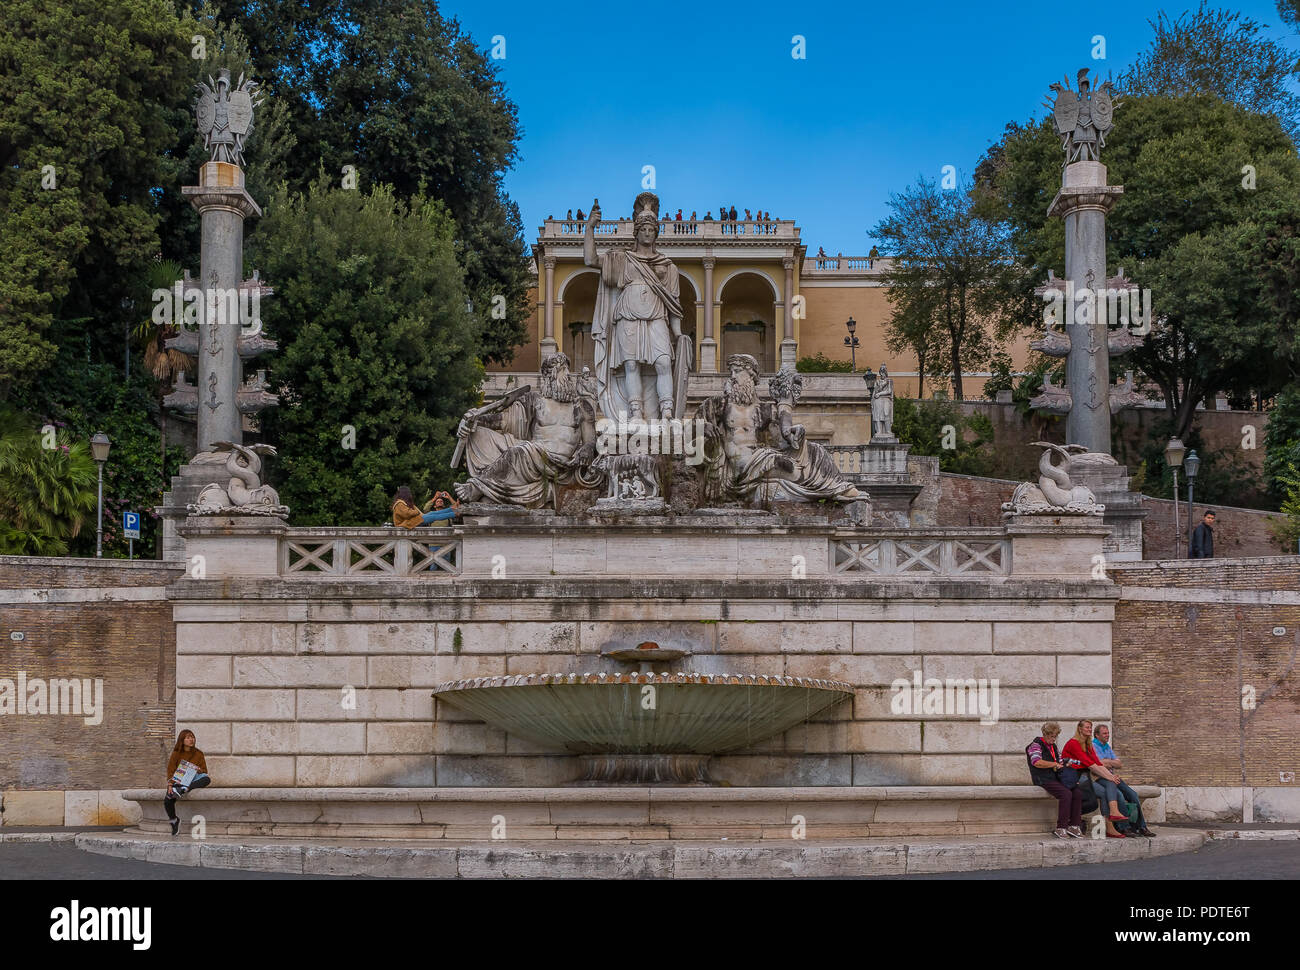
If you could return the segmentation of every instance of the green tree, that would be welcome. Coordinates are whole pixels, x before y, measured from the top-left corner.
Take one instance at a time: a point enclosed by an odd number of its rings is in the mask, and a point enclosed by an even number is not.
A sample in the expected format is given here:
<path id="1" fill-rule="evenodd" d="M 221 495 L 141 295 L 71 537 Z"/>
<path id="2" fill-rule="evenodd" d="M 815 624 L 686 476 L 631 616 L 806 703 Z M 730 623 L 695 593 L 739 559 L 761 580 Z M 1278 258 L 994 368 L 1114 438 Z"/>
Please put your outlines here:
<path id="1" fill-rule="evenodd" d="M 95 509 L 97 476 L 87 440 L 74 438 L 65 431 L 45 433 L 26 416 L 10 411 L 0 414 L 3 423 L 13 428 L 0 439 L 0 554 L 54 556 L 67 554 L 69 540 L 78 534 Z"/>
<path id="2" fill-rule="evenodd" d="M 994 429 L 988 417 L 979 413 L 965 417 L 955 403 L 947 401 L 897 399 L 895 409 L 893 431 L 901 441 L 911 445 L 913 454 L 938 457 L 941 471 L 982 476 L 988 476 L 994 467 Z"/>
<path id="3" fill-rule="evenodd" d="M 324 176 L 304 195 L 282 191 L 270 204 L 255 242 L 257 261 L 275 283 L 276 295 L 262 310 L 267 329 L 280 340 L 280 350 L 268 361 L 271 381 L 281 394 L 281 406 L 263 413 L 263 431 L 281 450 L 270 468 L 298 524 L 376 524 L 386 519 L 393 491 L 407 483 L 419 494 L 451 483 L 449 466 L 458 420 L 475 402 L 482 373 L 453 242 L 454 226 L 441 204 L 415 196 L 408 207 L 386 186 L 362 192 L 330 188 Z M 347 427 L 355 430 L 355 448 L 347 448 Z"/>
<path id="4" fill-rule="evenodd" d="M 1300 386 L 1291 386 L 1277 396 L 1269 413 L 1269 420 L 1264 439 L 1265 450 L 1264 471 L 1269 494 L 1280 501 L 1285 497 L 1288 487 L 1284 481 L 1291 465 L 1300 465 Z"/>
<path id="5" fill-rule="evenodd" d="M 1300 472 L 1295 464 L 1291 463 L 1282 474 L 1279 481 L 1284 490 L 1281 511 L 1285 517 L 1279 521 L 1273 522 L 1271 526 L 1274 537 L 1288 554 L 1295 551 L 1300 540 Z"/>
<path id="6" fill-rule="evenodd" d="M 41 387 L 28 389 L 17 401 L 28 412 L 38 416 L 37 425 L 54 425 L 75 441 L 86 442 L 96 432 L 104 431 L 111 440 L 111 453 L 104 469 L 104 556 L 126 557 L 129 544 L 121 534 L 121 512 L 128 510 L 141 513 L 142 538 L 133 545 L 137 557 L 157 555 L 160 525 L 152 510 L 161 504 L 161 497 L 184 457 L 179 446 L 162 451 L 159 439 L 159 407 L 154 392 L 156 380 L 143 369 L 133 371 L 130 381 L 124 381 L 119 365 L 89 362 L 74 349 L 61 348 Z M 68 552 L 74 555 L 94 555 L 95 541 L 94 530 L 83 530 L 69 541 Z"/>
<path id="7" fill-rule="evenodd" d="M 917 356 L 920 374 L 943 354 L 957 400 L 963 397 L 962 371 L 974 365 L 985 370 L 997 340 L 1011 326 L 1020 273 L 1013 264 L 1010 236 L 1004 228 L 979 214 L 969 181 L 952 190 L 941 190 L 935 182 L 923 178 L 889 200 L 891 214 L 872 229 L 872 235 L 886 243 L 894 258 L 883 276 L 893 308 L 885 333 L 891 350 L 911 349 Z"/>
<path id="8" fill-rule="evenodd" d="M 1126 99 L 1103 152 L 1112 183 L 1126 186 L 1108 220 L 1109 265 L 1124 268 L 1137 285 L 1151 288 L 1155 321 L 1143 347 L 1131 355 L 1133 365 L 1161 388 L 1175 433 L 1185 438 L 1201 397 L 1216 390 L 1248 388 L 1267 398 L 1294 377 L 1297 359 L 1294 296 L 1285 292 L 1291 276 L 1266 255 L 1274 243 L 1290 253 L 1295 212 L 1300 211 L 1300 163 L 1293 144 L 1274 117 L 1252 113 L 1206 93 L 1173 98 L 1150 96 Z M 1047 205 L 1060 184 L 1061 155 L 1058 141 L 1045 122 L 1008 126 L 1001 141 L 982 160 L 976 175 L 985 211 L 1010 225 L 1018 260 L 1039 280 L 1064 263 L 1063 221 L 1045 217 Z"/>
<path id="9" fill-rule="evenodd" d="M 1187 94 L 1212 93 L 1251 112 L 1275 115 L 1286 129 L 1294 134 L 1300 126 L 1300 98 L 1289 89 L 1292 76 L 1297 70 L 1297 56 L 1278 43 L 1259 36 L 1264 26 L 1239 12 L 1210 8 L 1204 0 L 1196 12 L 1186 11 L 1173 21 L 1162 11 L 1156 21 L 1148 21 L 1155 34 L 1151 45 L 1119 79 L 1118 88 L 1130 95 L 1158 95 L 1175 97 Z M 1282 2 L 1278 10 L 1287 17 Z"/>
<path id="10" fill-rule="evenodd" d="M 291 189 L 304 191 L 319 161 L 338 185 L 345 166 L 354 166 L 362 188 L 385 183 L 392 186 L 396 198 L 406 200 L 421 195 L 442 201 L 454 219 L 456 248 L 484 360 L 508 361 L 526 337 L 527 290 L 531 280 L 518 208 L 503 189 L 503 174 L 515 163 L 519 130 L 516 106 L 508 99 L 496 65 L 453 18 L 443 17 L 435 0 L 326 0 L 308 10 L 292 4 L 256 4 L 220 0 L 202 5 L 218 18 L 235 22 L 247 40 L 252 62 L 271 96 L 286 103 L 287 126 L 298 138 L 298 177 L 290 176 Z"/>
<path id="11" fill-rule="evenodd" d="M 1300 32 L 1300 0 L 1275 0 L 1280 17 L 1296 31 Z"/>
<path id="12" fill-rule="evenodd" d="M 848 361 L 832 359 L 820 351 L 817 355 L 801 357 L 796 363 L 796 370 L 800 373 L 848 373 L 852 371 L 852 362 Z"/>
<path id="13" fill-rule="evenodd" d="M 17 386 L 31 385 L 54 359 L 56 347 L 73 341 L 99 355 L 111 348 L 120 361 L 131 312 L 124 304 L 142 265 L 157 253 L 159 217 L 153 192 L 166 181 L 163 160 L 174 145 L 174 108 L 184 102 L 190 66 L 188 37 L 168 0 L 72 0 L 54 5 L 38 0 L 10 0 L 0 8 L 0 401 Z"/>

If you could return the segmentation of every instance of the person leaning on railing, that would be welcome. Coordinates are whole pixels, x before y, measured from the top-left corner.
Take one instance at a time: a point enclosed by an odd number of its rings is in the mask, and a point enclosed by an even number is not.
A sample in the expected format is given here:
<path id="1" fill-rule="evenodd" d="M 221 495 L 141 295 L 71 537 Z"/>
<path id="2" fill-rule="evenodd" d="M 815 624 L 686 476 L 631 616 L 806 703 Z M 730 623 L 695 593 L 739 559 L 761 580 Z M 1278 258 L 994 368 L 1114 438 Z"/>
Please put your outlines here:
<path id="1" fill-rule="evenodd" d="M 401 528 L 412 529 L 438 521 L 452 520 L 459 511 L 459 503 L 445 491 L 438 492 L 426 505 L 423 514 L 417 506 L 408 486 L 402 486 L 397 490 L 392 507 L 393 525 Z"/>

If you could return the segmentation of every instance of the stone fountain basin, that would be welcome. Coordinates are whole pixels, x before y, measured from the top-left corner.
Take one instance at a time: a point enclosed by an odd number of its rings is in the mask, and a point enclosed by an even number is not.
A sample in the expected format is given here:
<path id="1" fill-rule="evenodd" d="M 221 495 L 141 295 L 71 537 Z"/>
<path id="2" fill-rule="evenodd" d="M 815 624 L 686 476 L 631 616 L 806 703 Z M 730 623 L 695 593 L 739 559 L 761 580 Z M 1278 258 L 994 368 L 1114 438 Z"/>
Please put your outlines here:
<path id="1" fill-rule="evenodd" d="M 444 683 L 433 689 L 433 696 L 504 730 L 574 754 L 718 754 L 752 745 L 779 734 L 854 696 L 852 686 L 842 682 L 796 677 L 757 675 L 710 675 L 691 673 L 646 673 L 578 674 L 570 673 L 490 677 Z"/>

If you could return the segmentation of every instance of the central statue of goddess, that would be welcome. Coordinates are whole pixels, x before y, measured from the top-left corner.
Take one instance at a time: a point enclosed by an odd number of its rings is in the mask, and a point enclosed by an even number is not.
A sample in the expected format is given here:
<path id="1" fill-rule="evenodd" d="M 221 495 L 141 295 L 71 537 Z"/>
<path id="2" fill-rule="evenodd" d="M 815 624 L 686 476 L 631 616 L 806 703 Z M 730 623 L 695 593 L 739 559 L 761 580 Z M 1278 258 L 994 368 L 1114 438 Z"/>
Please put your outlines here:
<path id="1" fill-rule="evenodd" d="M 684 374 L 690 363 L 677 354 L 678 375 L 674 375 L 674 341 L 681 337 L 680 273 L 672 261 L 654 248 L 659 232 L 659 199 L 654 193 L 644 192 L 636 197 L 633 216 L 634 244 L 631 249 L 611 249 L 598 254 L 593 229 L 600 219 L 600 204 L 595 200 L 584 228 L 584 263 L 601 270 L 592 328 L 598 401 L 605 417 L 616 421 L 622 413 L 630 419 L 680 417 L 686 401 L 673 398 L 685 398 Z"/>

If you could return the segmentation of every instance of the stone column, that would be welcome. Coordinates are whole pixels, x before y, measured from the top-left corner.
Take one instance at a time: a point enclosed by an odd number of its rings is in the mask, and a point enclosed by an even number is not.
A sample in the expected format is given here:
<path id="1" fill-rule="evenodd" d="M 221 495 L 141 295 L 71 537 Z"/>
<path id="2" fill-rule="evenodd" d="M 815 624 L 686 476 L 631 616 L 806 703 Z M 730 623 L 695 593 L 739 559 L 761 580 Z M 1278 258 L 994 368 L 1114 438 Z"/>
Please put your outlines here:
<path id="1" fill-rule="evenodd" d="M 1065 222 L 1065 274 L 1077 297 L 1066 306 L 1066 331 L 1071 343 L 1067 362 L 1067 385 L 1073 398 L 1067 419 L 1066 442 L 1084 446 L 1091 452 L 1111 454 L 1109 353 L 1107 327 L 1096 311 L 1096 300 L 1086 301 L 1093 311 L 1087 326 L 1076 322 L 1081 302 L 1076 295 L 1082 290 L 1104 289 L 1107 283 L 1105 217 L 1124 188 L 1107 185 L 1107 167 L 1098 161 L 1076 161 L 1065 167 L 1062 187 L 1049 208 L 1049 216 L 1061 216 Z"/>
<path id="2" fill-rule="evenodd" d="M 792 313 L 794 305 L 794 269 L 795 261 L 793 257 L 786 257 L 783 262 L 785 272 L 784 279 L 783 305 L 784 309 L 784 328 L 780 351 L 779 368 L 795 368 L 797 356 L 797 344 L 794 337 L 794 321 Z"/>
<path id="3" fill-rule="evenodd" d="M 711 255 L 707 255 L 703 258 L 704 276 L 704 322 L 703 337 L 700 343 L 700 355 L 698 372 L 712 374 L 718 372 L 718 346 L 714 334 L 714 291 L 713 272 L 715 265 L 715 258 Z"/>
<path id="4" fill-rule="evenodd" d="M 223 301 L 222 294 L 237 293 L 242 280 L 242 249 L 244 222 L 248 216 L 260 216 L 262 212 L 244 187 L 244 171 L 232 162 L 208 161 L 200 169 L 199 186 L 185 186 L 181 190 L 201 216 L 201 256 L 200 283 L 204 290 L 204 316 L 199 328 L 196 383 L 198 389 L 197 444 L 200 451 L 207 451 L 214 441 L 242 442 L 242 422 L 235 401 L 242 377 L 239 355 L 240 319 L 238 301 Z"/>
<path id="5" fill-rule="evenodd" d="M 541 342 L 539 363 L 558 351 L 558 345 L 554 337 L 554 274 L 556 262 L 556 258 L 552 256 L 547 256 L 543 259 L 545 272 L 544 291 L 544 335 Z"/>

